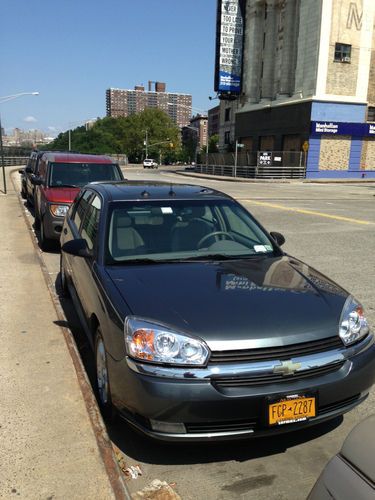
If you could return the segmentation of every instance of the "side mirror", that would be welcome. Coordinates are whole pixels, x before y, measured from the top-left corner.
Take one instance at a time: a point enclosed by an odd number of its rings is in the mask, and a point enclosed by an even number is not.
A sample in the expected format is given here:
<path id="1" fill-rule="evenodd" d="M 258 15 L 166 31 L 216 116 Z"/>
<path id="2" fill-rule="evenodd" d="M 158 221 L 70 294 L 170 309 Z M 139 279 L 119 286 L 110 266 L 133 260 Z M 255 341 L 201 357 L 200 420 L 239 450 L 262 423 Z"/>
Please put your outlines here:
<path id="1" fill-rule="evenodd" d="M 35 176 L 32 176 L 30 179 L 31 183 L 34 185 L 42 185 L 44 184 L 43 180 L 39 177 Z"/>
<path id="2" fill-rule="evenodd" d="M 18 174 L 22 174 L 21 175 L 25 173 L 25 169 L 21 169 L 17 171 L 20 173 Z"/>
<path id="3" fill-rule="evenodd" d="M 33 173 L 33 171 L 31 167 L 26 167 L 25 170 L 26 173 L 31 174 Z"/>
<path id="4" fill-rule="evenodd" d="M 285 238 L 281 233 L 277 232 L 270 232 L 271 237 L 273 238 L 278 245 L 278 246 L 282 246 L 285 242 Z"/>
<path id="5" fill-rule="evenodd" d="M 92 251 L 88 248 L 87 243 L 85 239 L 75 239 L 67 242 L 63 244 L 62 248 L 61 246 L 61 251 L 74 256 L 85 257 L 91 257 L 92 255 Z"/>

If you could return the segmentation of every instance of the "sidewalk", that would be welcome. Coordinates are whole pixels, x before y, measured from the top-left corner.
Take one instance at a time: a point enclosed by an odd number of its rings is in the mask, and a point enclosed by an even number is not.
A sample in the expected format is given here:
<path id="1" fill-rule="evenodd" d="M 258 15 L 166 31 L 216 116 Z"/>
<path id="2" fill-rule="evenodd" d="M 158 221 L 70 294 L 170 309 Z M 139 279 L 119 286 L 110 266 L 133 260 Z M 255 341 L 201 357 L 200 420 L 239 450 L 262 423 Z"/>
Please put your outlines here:
<path id="1" fill-rule="evenodd" d="M 1 231 L 0 254 L 0 436 L 0 498 L 55 499 L 116 499 L 128 498 L 119 470 L 113 455 L 112 448 L 96 406 L 92 392 L 83 372 L 68 331 L 58 325 L 61 320 L 52 300 L 42 270 L 40 261 L 29 232 L 18 197 L 8 173 L 7 185 L 8 195 L 0 191 L 0 225 Z"/>

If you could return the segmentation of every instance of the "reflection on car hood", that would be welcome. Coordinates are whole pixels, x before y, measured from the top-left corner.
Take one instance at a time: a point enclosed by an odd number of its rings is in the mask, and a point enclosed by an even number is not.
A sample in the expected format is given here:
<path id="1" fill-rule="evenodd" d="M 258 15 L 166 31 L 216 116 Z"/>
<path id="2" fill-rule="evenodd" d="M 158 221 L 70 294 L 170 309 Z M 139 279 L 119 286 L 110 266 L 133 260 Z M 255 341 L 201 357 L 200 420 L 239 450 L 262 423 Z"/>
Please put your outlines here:
<path id="1" fill-rule="evenodd" d="M 52 203 L 72 203 L 80 190 L 80 188 L 70 187 L 62 188 L 55 187 L 51 188 L 46 188 L 44 192 L 47 200 Z"/>
<path id="2" fill-rule="evenodd" d="M 109 267 L 107 272 L 134 315 L 152 319 L 204 339 L 209 345 L 219 341 L 231 342 L 228 348 L 236 348 L 247 347 L 264 347 L 303 342 L 336 335 L 343 305 L 348 294 L 333 282 L 305 264 L 293 258 L 284 256 L 276 258 L 257 258 L 217 262 L 168 263 L 143 266 L 137 265 Z"/>

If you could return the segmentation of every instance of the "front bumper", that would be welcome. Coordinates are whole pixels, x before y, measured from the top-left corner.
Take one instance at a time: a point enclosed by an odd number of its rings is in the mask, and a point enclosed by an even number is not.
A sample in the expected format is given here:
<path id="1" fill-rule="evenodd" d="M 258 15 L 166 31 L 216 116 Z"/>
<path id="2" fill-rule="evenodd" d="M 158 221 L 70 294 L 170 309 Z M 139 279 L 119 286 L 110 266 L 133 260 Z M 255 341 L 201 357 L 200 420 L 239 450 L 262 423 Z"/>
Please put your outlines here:
<path id="1" fill-rule="evenodd" d="M 153 438 L 171 441 L 181 441 L 234 439 L 267 435 L 296 430 L 343 414 L 362 402 L 366 398 L 371 387 L 375 380 L 375 347 L 373 338 L 370 336 L 355 347 L 323 354 L 330 369 L 311 370 L 312 375 L 307 377 L 285 377 L 276 381 L 271 379 L 264 382 L 243 384 L 244 373 L 249 376 L 244 364 L 228 365 L 224 373 L 220 373 L 221 366 L 213 366 L 203 369 L 166 369 L 136 362 L 128 358 L 118 362 L 108 358 L 108 365 L 113 403 L 118 409 L 122 417 L 139 430 Z M 268 400 L 292 394 L 317 394 L 317 415 L 308 421 L 269 427 L 266 421 L 266 409 Z M 184 425 L 185 432 L 181 433 L 155 431 L 151 425 L 151 420 L 167 423 Z M 311 355 L 308 362 L 304 357 L 293 359 L 296 363 L 301 362 L 302 369 L 307 362 L 311 367 Z M 338 362 L 332 363 L 334 357 Z"/>
<path id="2" fill-rule="evenodd" d="M 58 216 L 54 216 L 50 211 L 48 206 L 45 213 L 43 217 L 44 229 L 46 238 L 56 240 L 60 240 L 60 236 L 62 231 L 64 221 L 64 217 Z"/>

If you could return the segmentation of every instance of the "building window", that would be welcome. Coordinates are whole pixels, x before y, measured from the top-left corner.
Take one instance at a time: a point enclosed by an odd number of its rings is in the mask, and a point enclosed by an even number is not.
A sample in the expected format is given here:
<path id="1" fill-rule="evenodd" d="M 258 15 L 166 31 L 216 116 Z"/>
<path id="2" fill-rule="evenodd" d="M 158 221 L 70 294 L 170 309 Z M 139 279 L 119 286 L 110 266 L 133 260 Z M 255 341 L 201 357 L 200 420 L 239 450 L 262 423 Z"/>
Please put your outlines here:
<path id="1" fill-rule="evenodd" d="M 351 61 L 351 50 L 352 46 L 348 44 L 339 43 L 335 43 L 335 51 L 334 60 L 335 62 L 339 62 L 350 63 Z"/>
<path id="2" fill-rule="evenodd" d="M 368 112 L 367 121 L 370 122 L 375 122 L 375 107 L 371 106 L 368 107 Z"/>
<path id="3" fill-rule="evenodd" d="M 225 119 L 226 123 L 228 121 L 230 121 L 230 116 L 231 108 L 227 108 L 226 110 L 225 108 Z"/>
<path id="4" fill-rule="evenodd" d="M 224 143 L 226 144 L 230 144 L 230 131 L 226 131 L 228 132 L 225 132 L 224 139 Z"/>

